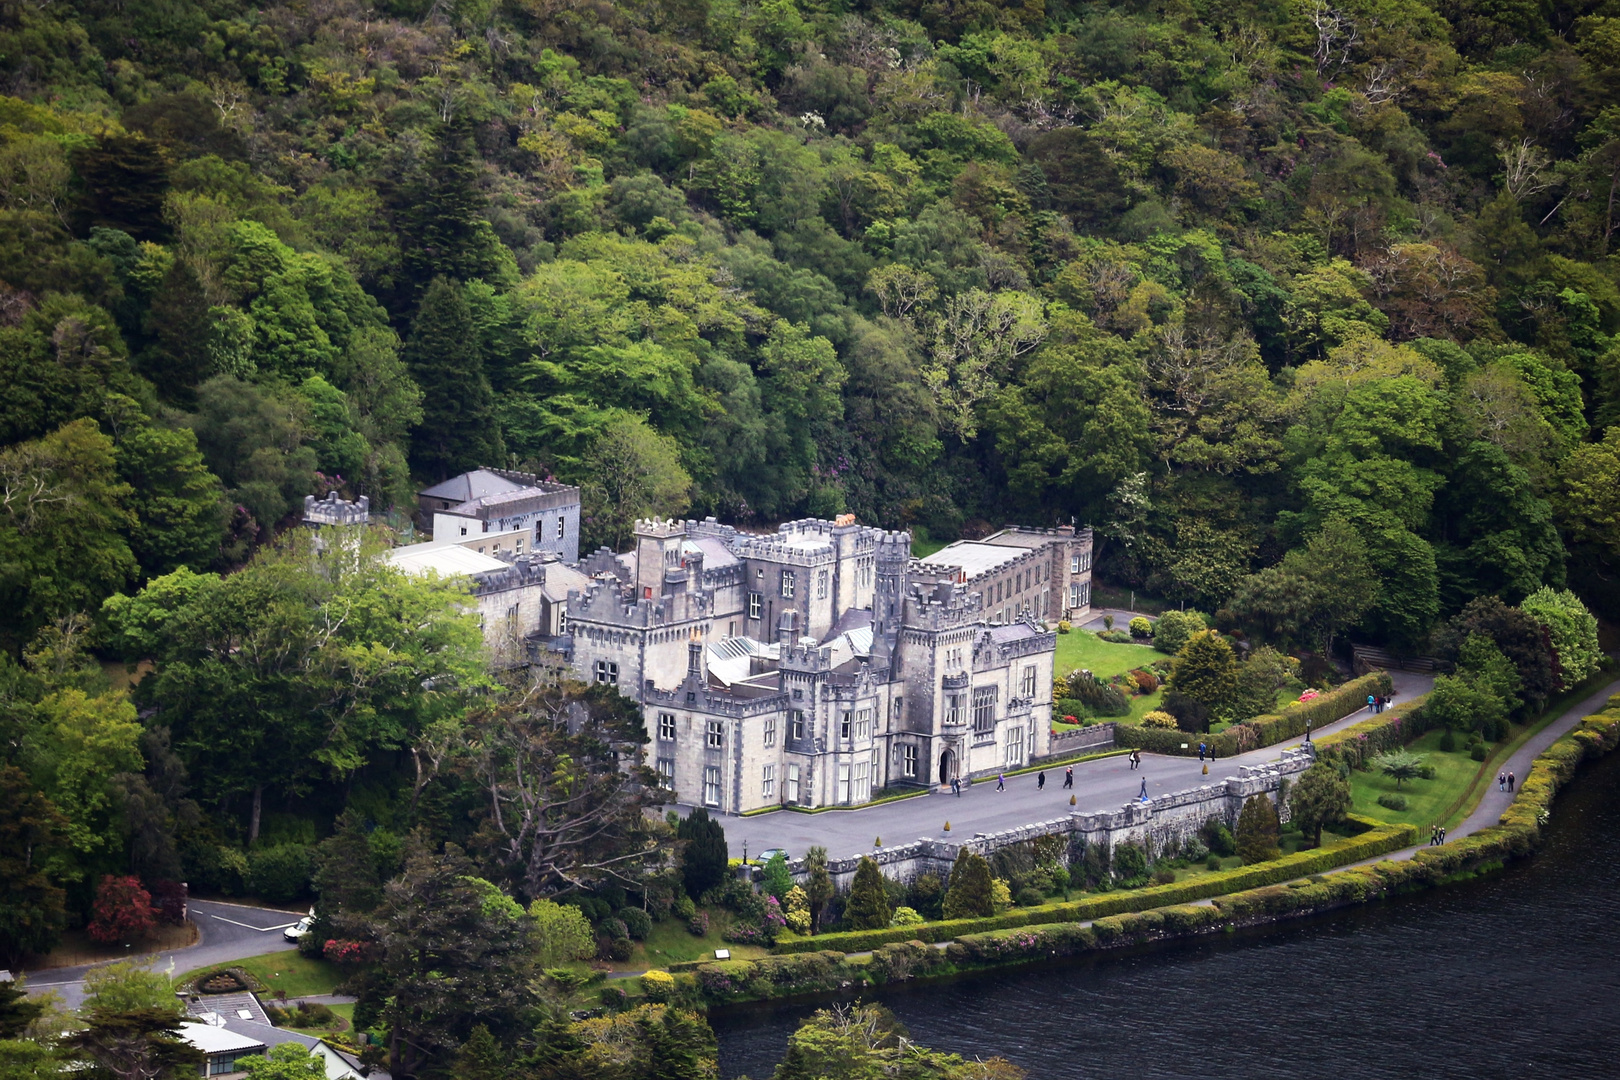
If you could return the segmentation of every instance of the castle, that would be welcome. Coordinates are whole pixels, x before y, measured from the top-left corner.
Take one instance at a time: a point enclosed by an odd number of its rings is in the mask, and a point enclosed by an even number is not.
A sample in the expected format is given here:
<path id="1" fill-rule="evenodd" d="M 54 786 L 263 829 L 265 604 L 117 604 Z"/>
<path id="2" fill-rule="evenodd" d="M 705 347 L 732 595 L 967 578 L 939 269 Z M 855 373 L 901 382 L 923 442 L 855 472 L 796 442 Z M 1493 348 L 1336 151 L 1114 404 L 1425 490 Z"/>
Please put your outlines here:
<path id="1" fill-rule="evenodd" d="M 1092 538 L 1089 531 L 1008 529 L 979 541 L 954 544 L 924 559 L 912 558 L 910 534 L 862 526 L 847 514 L 834 521 L 807 519 L 782 524 L 774 535 L 748 534 L 714 521 L 638 521 L 633 549 L 620 555 L 602 548 L 578 564 L 591 584 L 568 598 L 564 631 L 549 642 L 584 680 L 613 685 L 641 705 L 651 743 L 648 757 L 682 801 L 730 814 L 784 805 L 811 807 L 863 804 L 884 787 L 937 784 L 1019 768 L 1048 752 L 1055 636 L 1045 625 L 1089 611 Z"/>

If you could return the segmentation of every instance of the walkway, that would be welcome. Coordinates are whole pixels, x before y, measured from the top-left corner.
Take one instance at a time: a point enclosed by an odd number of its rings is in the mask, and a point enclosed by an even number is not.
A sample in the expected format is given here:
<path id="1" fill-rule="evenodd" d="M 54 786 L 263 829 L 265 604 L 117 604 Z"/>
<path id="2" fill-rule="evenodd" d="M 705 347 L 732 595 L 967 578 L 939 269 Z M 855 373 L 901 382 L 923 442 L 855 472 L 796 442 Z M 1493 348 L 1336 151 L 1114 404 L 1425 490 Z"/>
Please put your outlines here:
<path id="1" fill-rule="evenodd" d="M 997 792 L 994 779 L 977 781 L 959 796 L 937 792 L 861 809 L 810 814 L 785 810 L 747 818 L 723 817 L 730 855 L 753 857 L 770 848 L 783 848 L 796 859 L 811 845 L 824 846 L 832 859 L 868 853 L 880 837 L 887 848 L 922 838 L 971 838 L 976 833 L 994 833 L 1024 825 L 1061 818 L 1073 811 L 1088 813 L 1114 811 L 1139 795 L 1144 779 L 1150 796 L 1169 794 L 1236 775 L 1237 767 L 1274 761 L 1286 746 L 1298 746 L 1298 739 L 1217 761 L 1206 777 L 1197 758 L 1144 754 L 1141 770 L 1132 770 L 1124 755 L 1075 764 L 1075 791 L 1062 789 L 1064 767 L 1047 768 L 1045 790 L 1038 789 L 1036 774 L 1008 778 L 1006 791 Z M 1430 690 L 1433 678 L 1406 672 L 1392 672 L 1397 703 Z M 1323 736 L 1368 717 L 1365 708 L 1315 732 Z M 947 819 L 952 826 L 949 835 L 942 830 Z M 1076 796 L 1076 806 L 1069 806 L 1070 795 Z"/>
<path id="2" fill-rule="evenodd" d="M 293 950 L 296 946 L 284 938 L 281 931 L 299 920 L 306 913 L 254 907 L 226 902 L 192 899 L 188 906 L 188 917 L 200 929 L 197 943 L 183 948 L 123 958 L 149 962 L 159 971 L 171 976 L 216 965 L 272 952 Z M 55 992 L 68 1008 L 77 1008 L 83 999 L 83 977 L 98 964 L 44 969 L 27 972 L 27 990 L 31 993 Z"/>

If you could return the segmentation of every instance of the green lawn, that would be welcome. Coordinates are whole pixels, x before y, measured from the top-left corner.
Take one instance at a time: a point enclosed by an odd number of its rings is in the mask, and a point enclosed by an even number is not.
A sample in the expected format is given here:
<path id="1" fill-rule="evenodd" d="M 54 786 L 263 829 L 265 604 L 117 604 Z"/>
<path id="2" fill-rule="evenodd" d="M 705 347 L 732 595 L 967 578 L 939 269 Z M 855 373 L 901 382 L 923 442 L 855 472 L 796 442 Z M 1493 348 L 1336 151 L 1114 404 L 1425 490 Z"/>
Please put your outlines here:
<path id="1" fill-rule="evenodd" d="M 1102 641 L 1093 633 L 1075 628 L 1069 634 L 1058 634 L 1054 670 L 1054 674 L 1065 675 L 1074 670 L 1089 670 L 1098 677 L 1104 679 L 1164 658 L 1164 655 L 1145 645 L 1123 644 Z"/>
<path id="2" fill-rule="evenodd" d="M 1428 733 L 1413 741 L 1406 749 L 1423 756 L 1425 763 L 1436 768 L 1433 780 L 1412 780 L 1400 785 L 1375 770 L 1350 774 L 1354 812 L 1388 823 L 1404 823 L 1422 827 L 1437 823 L 1464 794 L 1477 776 L 1482 763 L 1474 761 L 1461 747 L 1462 739 L 1457 740 L 1459 750 L 1444 754 L 1437 747 L 1443 732 Z M 1398 792 L 1409 802 L 1406 811 L 1394 811 L 1378 804 L 1378 796 Z"/>
<path id="3" fill-rule="evenodd" d="M 755 959 L 769 954 L 764 947 L 731 944 L 724 941 L 722 935 L 732 919 L 731 913 L 718 909 L 710 909 L 710 931 L 702 938 L 695 937 L 687 930 L 685 921 L 673 917 L 654 924 L 646 941 L 636 943 L 630 960 L 608 964 L 613 970 L 634 971 L 665 967 L 671 963 L 711 957 L 714 950 L 720 948 L 731 950 L 734 959 Z"/>
<path id="4" fill-rule="evenodd" d="M 309 959 L 294 950 L 267 954 L 220 966 L 240 968 L 258 979 L 267 997 L 282 990 L 290 997 L 330 994 L 343 977 L 338 966 L 322 959 Z"/>
<path id="5" fill-rule="evenodd" d="M 354 1004 L 335 1004 L 328 1006 L 334 1014 L 341 1018 L 342 1022 L 322 1028 L 300 1028 L 294 1027 L 286 1029 L 319 1038 L 325 1037 L 335 1032 L 347 1033 L 352 1031 Z"/>

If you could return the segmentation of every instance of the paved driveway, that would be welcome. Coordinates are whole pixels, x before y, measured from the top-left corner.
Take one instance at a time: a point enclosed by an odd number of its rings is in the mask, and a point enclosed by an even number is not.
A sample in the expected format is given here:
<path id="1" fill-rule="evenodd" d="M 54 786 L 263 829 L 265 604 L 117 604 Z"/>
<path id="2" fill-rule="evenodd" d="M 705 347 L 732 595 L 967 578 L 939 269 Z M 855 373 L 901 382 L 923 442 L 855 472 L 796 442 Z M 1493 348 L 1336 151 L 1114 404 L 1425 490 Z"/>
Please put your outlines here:
<path id="1" fill-rule="evenodd" d="M 724 817 L 722 821 L 732 857 L 754 856 L 771 847 L 784 848 L 796 859 L 811 845 L 825 846 L 833 859 L 869 853 L 879 837 L 887 847 L 927 838 L 969 839 L 976 833 L 991 833 L 1029 824 L 1062 818 L 1072 811 L 1087 813 L 1113 811 L 1140 795 L 1144 780 L 1150 797 L 1176 792 L 1236 775 L 1237 767 L 1274 761 L 1285 747 L 1300 745 L 1297 739 L 1216 762 L 1205 777 L 1198 759 L 1144 754 L 1141 770 L 1132 770 L 1124 756 L 1084 762 L 1075 766 L 1075 790 L 1062 789 L 1063 768 L 1047 769 L 1045 790 L 1038 789 L 1036 774 L 1009 778 L 1006 790 L 998 793 L 994 779 L 977 781 L 959 796 L 938 792 L 858 810 L 808 814 L 784 810 L 748 818 Z M 1398 702 L 1429 691 L 1433 679 L 1412 673 L 1393 672 Z M 1315 732 L 1323 736 L 1369 716 L 1365 708 Z M 947 819 L 952 826 L 949 835 L 942 830 Z"/>
<path id="2" fill-rule="evenodd" d="M 284 938 L 280 931 L 303 916 L 305 912 L 251 907 L 232 903 L 192 899 L 189 904 L 189 918 L 199 929 L 199 942 L 188 947 L 140 956 L 165 974 L 174 975 L 275 951 L 292 950 L 296 946 Z M 69 1008 L 76 1008 L 83 1000 L 83 977 L 95 964 L 28 971 L 26 987 L 30 993 L 55 992 Z"/>

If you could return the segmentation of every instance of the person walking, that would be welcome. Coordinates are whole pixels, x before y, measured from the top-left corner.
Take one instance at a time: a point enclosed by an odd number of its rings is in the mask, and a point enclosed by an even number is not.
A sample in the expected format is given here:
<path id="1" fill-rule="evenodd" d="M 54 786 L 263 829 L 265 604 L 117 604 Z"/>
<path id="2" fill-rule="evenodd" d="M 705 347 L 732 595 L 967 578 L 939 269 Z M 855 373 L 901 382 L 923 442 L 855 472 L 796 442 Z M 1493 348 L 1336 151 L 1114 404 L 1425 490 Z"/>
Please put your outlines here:
<path id="1" fill-rule="evenodd" d="M 951 786 L 956 797 L 960 798 L 961 792 L 961 782 L 959 776 L 953 776 L 951 782 Z"/>
<path id="2" fill-rule="evenodd" d="M 1431 834 L 1429 842 L 1429 846 L 1435 846 L 1438 838 L 1438 825 L 1431 825 Z"/>
<path id="3" fill-rule="evenodd" d="M 1141 788 L 1139 794 L 1139 799 L 1142 801 L 1148 801 L 1148 796 L 1145 777 L 1141 781 Z"/>
<path id="4" fill-rule="evenodd" d="M 1066 789 L 1073 789 L 1073 767 L 1066 767 L 1065 778 L 1063 786 Z"/>
<path id="5" fill-rule="evenodd" d="M 1005 778 L 1004 774 L 998 774 L 998 778 L 997 791 L 1000 792 L 1005 790 Z"/>
<path id="6" fill-rule="evenodd" d="M 1499 772 L 1497 780 L 1499 791 L 1505 791 L 1506 780 L 1506 776 L 1505 772 Z"/>
<path id="7" fill-rule="evenodd" d="M 1037 783 L 1038 790 L 1044 790 L 1046 779 L 1044 771 L 1038 772 Z"/>
<path id="8" fill-rule="evenodd" d="M 1442 826 L 1439 831 L 1439 842 L 1442 846 L 1446 843 L 1447 829 Z"/>
<path id="9" fill-rule="evenodd" d="M 1367 697 L 1367 705 L 1370 713 L 1375 711 L 1375 705 L 1376 699 L 1374 695 L 1370 694 Z"/>
<path id="10" fill-rule="evenodd" d="M 1515 776 L 1513 772 L 1509 771 L 1507 775 L 1507 790 L 1510 794 L 1514 791 L 1515 785 Z"/>
<path id="11" fill-rule="evenodd" d="M 1198 748 L 1198 754 L 1200 762 L 1205 761 L 1206 747 L 1206 743 L 1201 741 Z"/>

